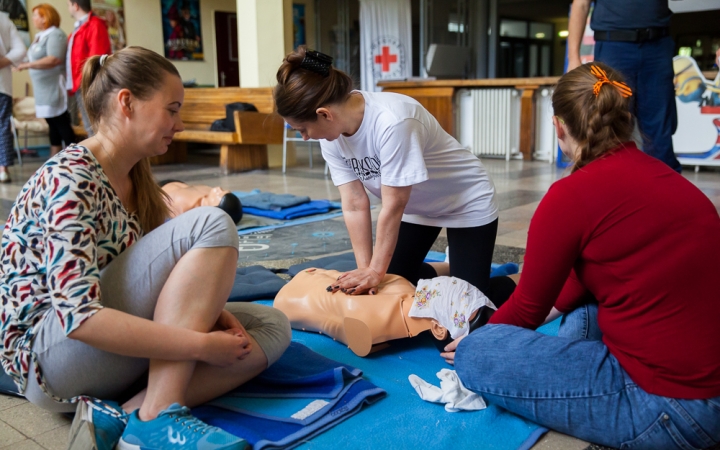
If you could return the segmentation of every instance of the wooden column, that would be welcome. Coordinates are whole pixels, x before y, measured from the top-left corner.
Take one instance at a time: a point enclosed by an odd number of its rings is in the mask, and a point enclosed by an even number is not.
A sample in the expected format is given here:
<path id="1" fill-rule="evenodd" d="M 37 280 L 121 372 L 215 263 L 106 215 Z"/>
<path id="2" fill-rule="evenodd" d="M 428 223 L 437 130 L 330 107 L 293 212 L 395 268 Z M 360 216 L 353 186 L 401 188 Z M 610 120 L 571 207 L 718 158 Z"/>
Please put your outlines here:
<path id="1" fill-rule="evenodd" d="M 533 153 L 535 148 L 535 92 L 539 86 L 517 86 L 516 88 L 522 90 L 521 103 L 520 134 L 519 149 L 523 156 L 523 160 L 532 160 Z"/>

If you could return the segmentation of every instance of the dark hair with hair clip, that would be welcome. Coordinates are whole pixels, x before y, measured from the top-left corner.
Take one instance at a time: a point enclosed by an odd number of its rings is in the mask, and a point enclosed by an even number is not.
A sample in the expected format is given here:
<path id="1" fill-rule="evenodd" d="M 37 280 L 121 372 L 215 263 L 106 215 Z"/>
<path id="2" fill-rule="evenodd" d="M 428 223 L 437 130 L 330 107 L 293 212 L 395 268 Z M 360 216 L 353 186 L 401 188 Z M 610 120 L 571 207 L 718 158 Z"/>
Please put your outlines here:
<path id="1" fill-rule="evenodd" d="M 345 73 L 332 67 L 332 57 L 315 51 L 307 50 L 305 46 L 299 46 L 296 51 L 287 55 L 277 73 L 277 83 L 273 93 L 277 113 L 283 117 L 305 122 L 313 122 L 317 120 L 316 109 L 327 105 L 342 103 L 348 98 L 353 88 L 352 79 Z"/>
<path id="2" fill-rule="evenodd" d="M 328 76 L 334 59 L 330 56 L 313 50 L 306 50 L 305 56 L 300 64 L 300 68 L 321 74 L 324 78 Z"/>

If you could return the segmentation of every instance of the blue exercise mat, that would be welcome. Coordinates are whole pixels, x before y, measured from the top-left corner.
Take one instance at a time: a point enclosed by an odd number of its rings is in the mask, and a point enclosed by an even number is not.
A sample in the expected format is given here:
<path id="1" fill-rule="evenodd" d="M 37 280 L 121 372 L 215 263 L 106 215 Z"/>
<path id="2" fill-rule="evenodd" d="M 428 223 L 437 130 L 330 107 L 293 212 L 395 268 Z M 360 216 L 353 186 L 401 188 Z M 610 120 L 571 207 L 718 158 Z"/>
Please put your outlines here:
<path id="1" fill-rule="evenodd" d="M 0 366 L 0 394 L 20 396 L 16 385 L 11 377 L 5 373 L 3 369 Z"/>
<path id="2" fill-rule="evenodd" d="M 384 391 L 363 378 L 360 370 L 326 358 L 301 344 L 293 342 L 280 359 L 272 366 L 257 377 L 234 391 L 208 404 L 193 409 L 193 414 L 202 420 L 247 440 L 256 449 L 292 448 L 325 431 L 357 413 L 366 405 L 372 404 L 386 395 Z"/>
<path id="3" fill-rule="evenodd" d="M 422 448 L 453 449 L 529 449 L 548 430 L 492 405 L 483 411 L 451 413 L 446 412 L 443 405 L 422 401 L 408 382 L 408 375 L 415 374 L 427 381 L 438 384 L 436 373 L 443 368 L 453 368 L 441 359 L 432 337 L 425 333 L 411 339 L 393 341 L 389 347 L 363 358 L 357 356 L 345 346 L 323 335 L 293 330 L 293 341 L 298 342 L 331 359 L 360 369 L 368 381 L 387 391 L 388 397 L 368 410 L 361 412 L 299 447 L 303 449 L 324 450 L 369 448 L 378 449 L 417 449 Z M 544 333 L 556 336 L 559 325 L 558 320 L 540 329 Z M 264 304 L 272 306 L 272 301 L 260 301 Z"/>

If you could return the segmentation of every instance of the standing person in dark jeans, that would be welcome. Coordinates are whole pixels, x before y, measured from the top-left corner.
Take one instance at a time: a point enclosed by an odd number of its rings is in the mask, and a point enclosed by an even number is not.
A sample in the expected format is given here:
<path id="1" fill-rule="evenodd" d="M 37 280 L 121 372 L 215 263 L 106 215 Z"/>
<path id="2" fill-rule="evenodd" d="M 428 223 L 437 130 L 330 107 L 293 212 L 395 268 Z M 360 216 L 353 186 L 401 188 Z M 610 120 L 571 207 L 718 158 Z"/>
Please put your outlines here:
<path id="1" fill-rule="evenodd" d="M 0 11 L 0 183 L 7 183 L 11 181 L 7 167 L 13 165 L 14 160 L 13 137 L 11 129 L 12 107 L 12 74 L 11 67 L 19 63 L 25 57 L 26 48 L 15 26 L 10 19 L 8 14 Z"/>
<path id="2" fill-rule="evenodd" d="M 75 108 L 69 108 L 74 115 L 78 109 L 82 116 L 83 125 L 89 137 L 94 134 L 86 111 L 83 102 L 82 93 L 79 91 L 84 62 L 92 56 L 111 54 L 111 43 L 105 22 L 91 12 L 91 0 L 68 0 L 69 12 L 75 20 L 74 29 L 68 40 L 68 47 L 66 61 L 66 72 L 68 93 L 75 102 Z"/>
<path id="3" fill-rule="evenodd" d="M 674 153 L 672 139 L 677 126 L 677 115 L 674 92 L 672 59 L 674 55 L 674 42 L 669 33 L 670 14 L 667 0 L 596 0 L 590 26 L 594 31 L 595 46 L 594 55 L 595 60 L 609 65 L 623 74 L 633 91 L 634 104 L 631 108 L 638 120 L 638 125 L 643 137 L 643 148 L 644 152 L 664 162 L 677 172 L 681 172 L 681 166 Z M 568 72 L 581 64 L 579 50 L 587 19 L 591 0 L 573 0 L 570 17 L 568 43 Z"/>
<path id="4" fill-rule="evenodd" d="M 39 4 L 32 9 L 32 19 L 35 26 L 38 30 L 28 52 L 29 62 L 20 64 L 16 67 L 18 71 L 29 69 L 35 95 L 36 117 L 45 119 L 49 126 L 49 132 L 51 156 L 56 154 L 61 150 L 63 143 L 68 146 L 76 142 L 67 103 L 67 92 L 65 88 L 65 61 L 67 50 L 67 36 L 59 27 L 61 18 L 55 8 L 48 4 Z"/>

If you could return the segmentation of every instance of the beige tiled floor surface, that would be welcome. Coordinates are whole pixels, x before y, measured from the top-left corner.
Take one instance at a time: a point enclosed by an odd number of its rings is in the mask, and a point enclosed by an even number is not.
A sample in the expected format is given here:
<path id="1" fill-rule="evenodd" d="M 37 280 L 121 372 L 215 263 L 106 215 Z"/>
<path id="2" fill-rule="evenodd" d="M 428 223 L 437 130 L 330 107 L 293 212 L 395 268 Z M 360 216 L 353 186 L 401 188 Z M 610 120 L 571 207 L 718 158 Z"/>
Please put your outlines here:
<path id="1" fill-rule="evenodd" d="M 547 163 L 536 162 L 484 160 L 493 178 L 499 195 L 507 208 L 501 203 L 500 223 L 497 244 L 525 248 L 529 221 L 539 202 L 540 196 L 547 190 L 551 183 L 563 175 L 562 171 Z M 338 199 L 338 190 L 323 175 L 322 167 L 309 170 L 301 158 L 298 166 L 290 169 L 285 177 L 278 169 L 222 176 L 215 166 L 213 157 L 196 157 L 193 164 L 160 167 L 155 169 L 159 179 L 172 178 L 212 185 L 218 185 L 230 190 L 250 190 L 254 188 L 277 193 L 289 193 L 317 198 Z M 0 449 L 26 450 L 41 449 L 66 449 L 70 420 L 63 415 L 48 413 L 21 399 L 0 395 Z M 696 174 L 688 169 L 686 177 L 705 192 L 715 205 L 720 209 L 720 172 L 704 171 Z M 588 443 L 557 433 L 551 432 L 544 436 L 533 448 L 537 450 L 578 450 L 586 448 Z M 12 169 L 15 182 L 9 185 L 0 185 L 0 200 L 13 201 L 22 187 L 23 183 L 39 165 L 40 161 L 27 161 L 22 168 L 16 167 Z M 376 208 L 372 214 L 377 215 L 380 208 Z"/>

